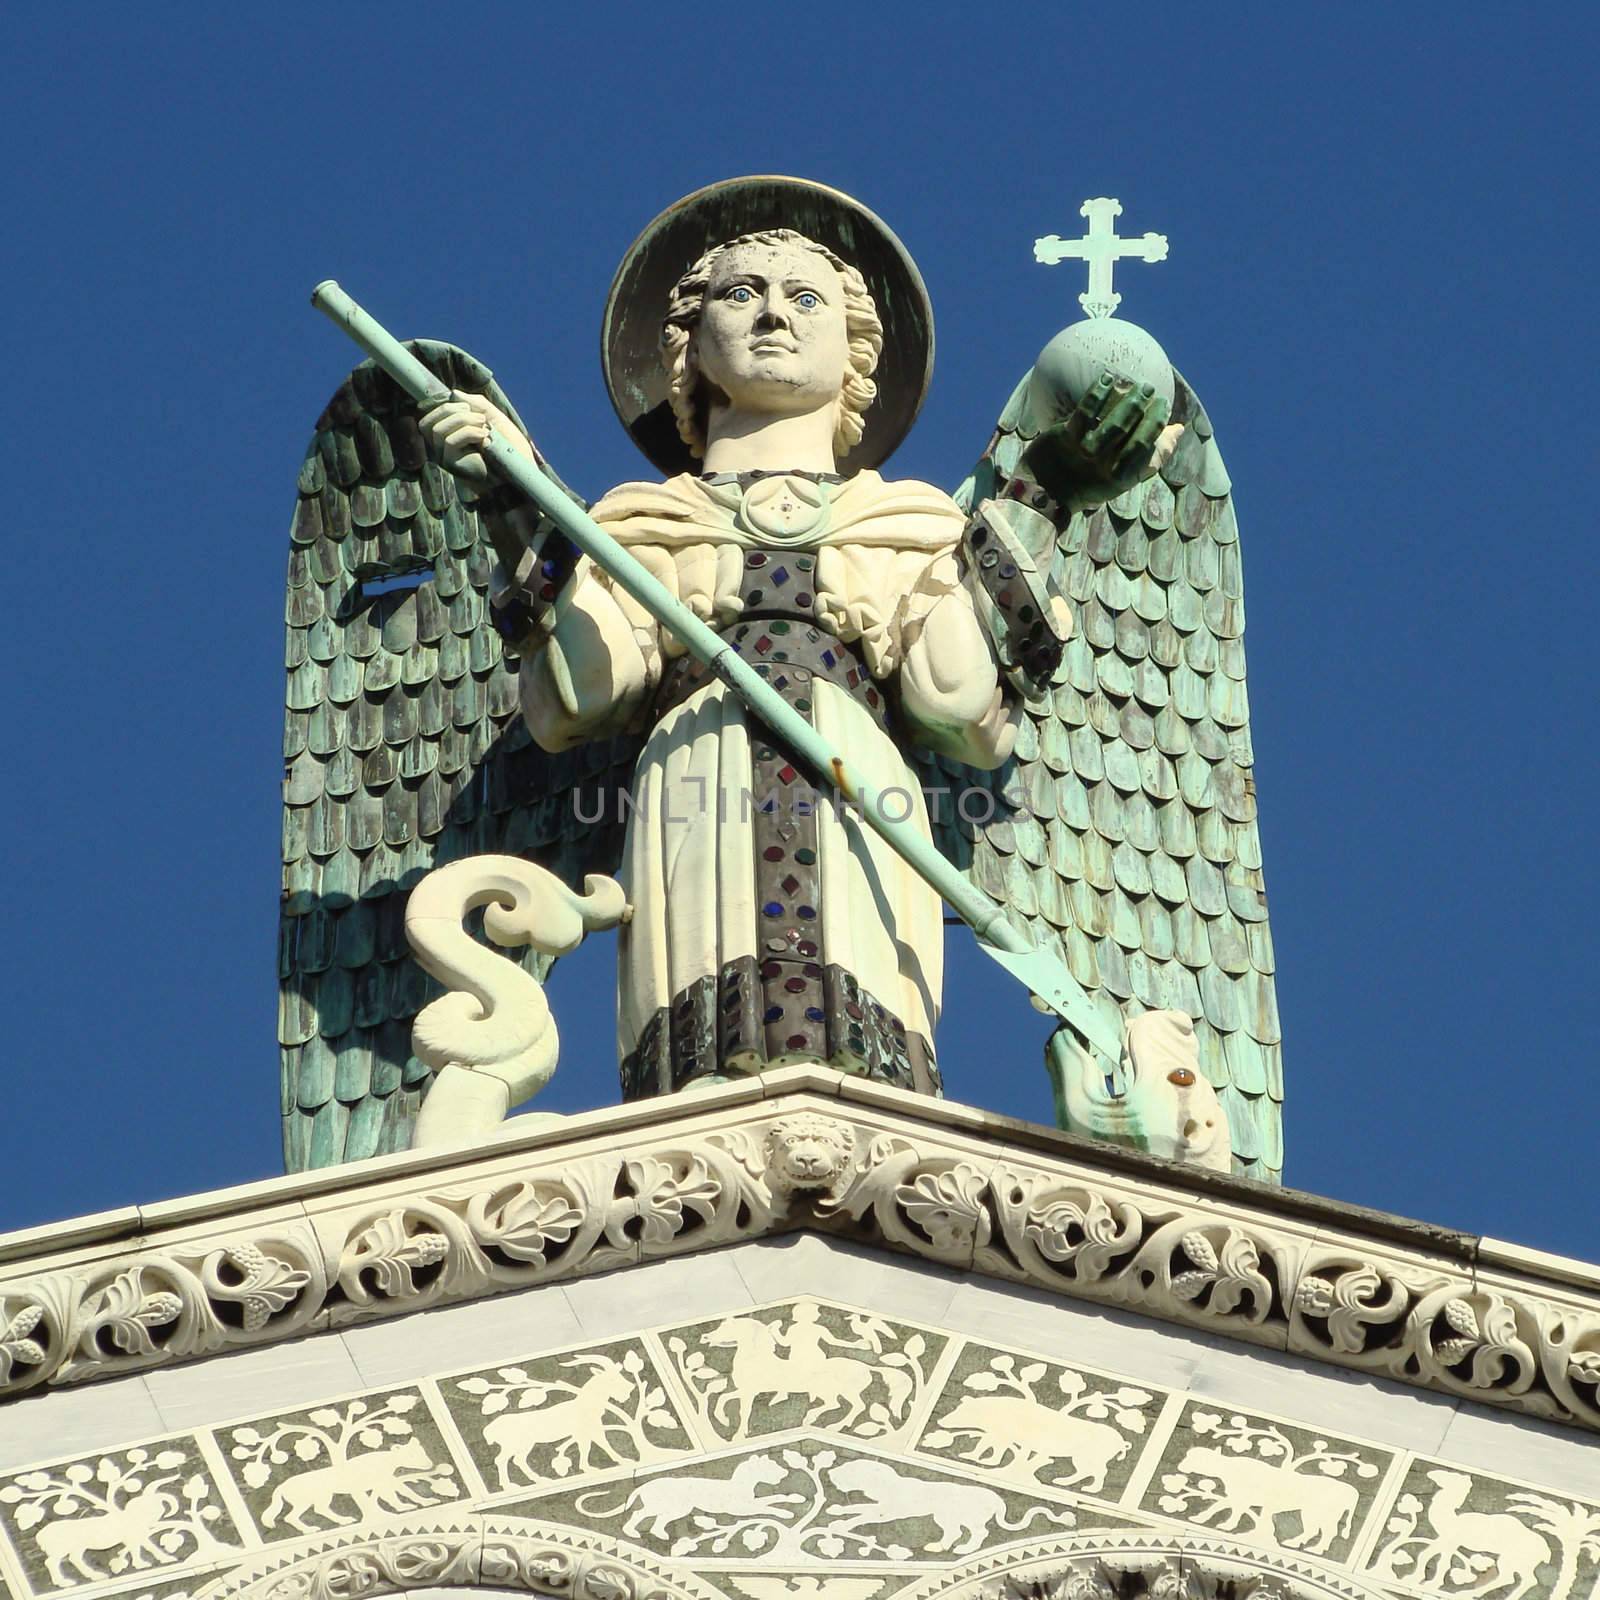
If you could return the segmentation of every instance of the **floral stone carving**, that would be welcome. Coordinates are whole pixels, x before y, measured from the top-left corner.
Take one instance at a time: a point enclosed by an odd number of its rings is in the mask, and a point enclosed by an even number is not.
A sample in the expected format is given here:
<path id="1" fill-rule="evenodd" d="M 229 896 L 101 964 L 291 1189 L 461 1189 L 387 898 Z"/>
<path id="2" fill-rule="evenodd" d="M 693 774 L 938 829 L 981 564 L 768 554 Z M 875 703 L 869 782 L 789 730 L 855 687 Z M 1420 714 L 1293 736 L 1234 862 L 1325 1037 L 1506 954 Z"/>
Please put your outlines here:
<path id="1" fill-rule="evenodd" d="M 1600 1297 L 1526 1272 L 1483 1273 L 1466 1261 L 1329 1225 L 1314 1227 L 1251 1190 L 1185 1188 L 1165 1172 L 1134 1176 L 1047 1153 L 1006 1151 L 956 1125 L 974 1114 L 874 1087 L 872 1105 L 852 1104 L 847 1080 L 826 1078 L 833 1099 L 796 1090 L 751 1105 L 687 1096 L 682 1119 L 619 1137 L 603 1130 L 560 1142 L 529 1142 L 416 1166 L 414 1179 L 352 1182 L 341 1205 L 319 1214 L 318 1226 L 284 1220 L 280 1202 L 257 1222 L 246 1207 L 199 1240 L 135 1242 L 87 1262 L 72 1254 L 0 1268 L 0 1395 L 114 1375 L 300 1334 L 318 1320 L 333 1327 L 808 1226 L 1076 1299 L 1105 1304 L 1568 1424 L 1600 1428 Z M 893 1097 L 915 1102 L 916 1112 L 884 1106 Z"/>

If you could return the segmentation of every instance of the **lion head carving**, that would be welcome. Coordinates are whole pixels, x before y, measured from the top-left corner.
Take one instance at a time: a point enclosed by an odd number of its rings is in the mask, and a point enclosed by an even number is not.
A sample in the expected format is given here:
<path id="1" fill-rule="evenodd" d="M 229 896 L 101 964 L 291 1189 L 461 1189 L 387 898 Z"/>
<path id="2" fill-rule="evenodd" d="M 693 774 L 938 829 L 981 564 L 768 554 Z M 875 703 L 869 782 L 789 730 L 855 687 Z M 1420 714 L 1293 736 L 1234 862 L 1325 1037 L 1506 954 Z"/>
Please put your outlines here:
<path id="1" fill-rule="evenodd" d="M 846 1124 L 815 1113 L 801 1113 L 778 1120 L 769 1129 L 766 1140 L 767 1173 L 774 1190 L 780 1192 L 834 1188 L 851 1167 L 855 1143 L 854 1131 Z"/>

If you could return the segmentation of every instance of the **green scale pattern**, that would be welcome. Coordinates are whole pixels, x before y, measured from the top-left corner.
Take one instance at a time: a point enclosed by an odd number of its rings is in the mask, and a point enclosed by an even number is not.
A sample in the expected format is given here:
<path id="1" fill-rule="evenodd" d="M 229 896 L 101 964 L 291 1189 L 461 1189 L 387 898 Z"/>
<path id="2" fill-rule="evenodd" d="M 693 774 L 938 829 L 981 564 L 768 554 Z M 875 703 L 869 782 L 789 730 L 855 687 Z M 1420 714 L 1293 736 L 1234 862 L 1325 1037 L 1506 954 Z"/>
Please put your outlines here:
<path id="1" fill-rule="evenodd" d="M 946 853 L 1042 942 L 1056 945 L 1075 977 L 1100 1003 L 1129 1015 L 1155 1007 L 1183 1011 L 1195 1018 L 1202 1065 L 1228 1113 L 1238 1171 L 1277 1183 L 1282 1171 L 1282 1065 L 1273 950 L 1264 891 L 1246 685 L 1242 570 L 1231 486 L 1204 410 L 1180 376 L 1172 418 L 1188 425 L 1166 470 L 1087 516 L 1075 515 L 1058 527 L 1058 580 L 1073 605 L 1075 630 L 1047 697 L 1028 702 L 1012 762 L 991 774 L 930 758 L 923 766 L 929 783 L 945 786 L 982 785 L 993 791 L 996 817 L 978 832 L 961 824 L 953 804 L 941 806 L 936 833 Z M 970 507 L 1015 476 L 1028 442 L 1023 381 L 1005 409 L 987 453 L 956 497 Z"/>
<path id="2" fill-rule="evenodd" d="M 488 607 L 493 549 L 452 476 L 427 460 L 414 406 L 370 362 L 357 369 L 325 409 L 301 468 L 288 567 L 279 1031 L 285 1159 L 289 1171 L 406 1149 L 430 1072 L 410 1052 L 411 1019 L 440 989 L 410 957 L 402 926 L 405 896 L 431 867 L 468 855 L 505 852 L 536 860 L 578 885 L 586 872 L 611 870 L 620 856 L 619 806 L 604 807 L 609 826 L 580 823 L 602 811 L 583 789 L 612 791 L 630 777 L 638 741 L 599 741 L 557 757 L 534 748 L 517 711 L 517 662 L 505 656 Z M 515 413 L 486 368 L 451 346 L 418 340 L 410 348 L 452 388 L 484 394 L 514 418 Z M 542 978 L 548 959 L 516 952 Z M 382 587 L 408 577 L 413 587 Z"/>
<path id="3" fill-rule="evenodd" d="M 285 1155 L 290 1171 L 406 1148 L 429 1073 L 410 1053 L 410 1021 L 438 990 L 409 956 L 402 925 L 405 894 L 432 867 L 465 855 L 502 851 L 536 859 L 576 885 L 586 872 L 617 870 L 623 813 L 613 797 L 630 780 L 638 739 L 601 740 L 556 757 L 536 750 L 517 716 L 516 671 L 488 617 L 491 547 L 450 476 L 426 461 L 414 412 L 383 375 L 363 365 L 324 411 L 302 469 L 289 566 L 280 1024 Z M 924 756 L 924 781 L 951 794 L 978 784 L 993 792 L 995 818 L 977 833 L 946 803 L 934 811 L 941 848 L 1037 938 L 1055 942 L 1078 981 L 1107 1009 L 1183 1009 L 1195 1018 L 1203 1065 L 1228 1111 L 1238 1170 L 1274 1182 L 1281 1176 L 1281 1045 L 1257 826 L 1245 678 L 1242 578 L 1230 485 L 1203 409 L 1180 377 L 1173 417 L 1190 425 L 1165 472 L 1090 515 L 1060 526 L 1058 579 L 1073 603 L 1077 626 L 1047 698 L 1029 702 L 1012 762 L 990 774 Z M 1019 385 L 983 459 L 957 497 L 970 505 L 1013 477 L 1027 442 Z M 488 370 L 452 347 L 422 342 L 411 347 L 453 387 L 484 393 L 515 417 Z M 374 583 L 432 570 L 415 589 L 373 595 Z"/>

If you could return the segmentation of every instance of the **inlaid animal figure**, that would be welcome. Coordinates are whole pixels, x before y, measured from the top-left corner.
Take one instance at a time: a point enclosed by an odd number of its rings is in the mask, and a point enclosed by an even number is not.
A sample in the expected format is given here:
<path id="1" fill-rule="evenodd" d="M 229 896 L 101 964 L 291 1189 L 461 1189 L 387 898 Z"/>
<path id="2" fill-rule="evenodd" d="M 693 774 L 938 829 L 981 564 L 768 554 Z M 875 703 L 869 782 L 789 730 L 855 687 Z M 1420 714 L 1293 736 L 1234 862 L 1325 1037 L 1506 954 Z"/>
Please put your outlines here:
<path id="1" fill-rule="evenodd" d="M 505 1412 L 491 1420 L 484 1428 L 484 1441 L 494 1450 L 496 1467 L 504 1488 L 513 1486 L 512 1467 L 527 1481 L 536 1479 L 532 1456 L 542 1448 L 575 1444 L 589 1456 L 591 1465 L 609 1466 L 614 1458 L 605 1445 L 606 1414 L 611 1408 L 623 1405 L 634 1395 L 634 1381 L 617 1362 L 598 1357 L 577 1356 L 562 1363 L 566 1369 L 590 1369 L 593 1375 L 571 1389 L 567 1397 L 538 1409 Z"/>
<path id="2" fill-rule="evenodd" d="M 1076 1519 L 1070 1512 L 1059 1512 L 1036 1504 L 1015 1522 L 1006 1518 L 1006 1503 L 1000 1494 L 978 1485 L 941 1482 L 903 1476 L 884 1462 L 857 1459 L 832 1468 L 827 1479 L 835 1489 L 865 1497 L 864 1503 L 832 1505 L 827 1509 L 840 1515 L 829 1527 L 829 1532 L 848 1532 L 857 1528 L 897 1524 L 916 1519 L 931 1519 L 939 1530 L 937 1538 L 923 1548 L 929 1553 L 967 1554 L 977 1550 L 992 1530 L 1024 1531 L 1039 1517 L 1058 1527 L 1073 1527 Z"/>
<path id="3" fill-rule="evenodd" d="M 1055 1411 L 1034 1400 L 1018 1396 L 965 1395 L 936 1425 L 967 1442 L 966 1457 L 985 1467 L 1000 1468 L 1014 1463 L 1030 1474 L 1056 1460 L 1069 1460 L 1073 1473 L 1061 1485 L 1097 1492 L 1103 1489 L 1110 1464 L 1127 1454 L 1128 1442 L 1114 1427 Z"/>
<path id="4" fill-rule="evenodd" d="M 1232 1532 L 1248 1524 L 1272 1533 L 1274 1518 L 1292 1513 L 1299 1517 L 1300 1531 L 1279 1541 L 1286 1547 L 1325 1554 L 1334 1538 L 1348 1536 L 1360 1501 L 1356 1487 L 1325 1475 L 1294 1472 L 1288 1462 L 1278 1463 L 1248 1456 L 1230 1454 L 1212 1447 L 1198 1446 L 1190 1449 L 1178 1465 L 1181 1472 L 1216 1479 L 1222 1490 L 1211 1509 L 1197 1514 L 1194 1520 Z"/>
<path id="5" fill-rule="evenodd" d="M 1538 1569 L 1553 1558 L 1549 1543 L 1538 1533 L 1511 1514 L 1462 1511 L 1472 1481 L 1466 1474 L 1440 1469 L 1426 1474 L 1436 1488 L 1426 1513 L 1437 1537 L 1420 1555 L 1412 1582 L 1425 1583 L 1437 1580 L 1457 1558 L 1470 1554 L 1491 1556 L 1495 1562 L 1495 1580 L 1471 1591 L 1477 1597 L 1505 1591 L 1505 1600 L 1520 1600 L 1536 1587 Z"/>
<path id="6" fill-rule="evenodd" d="M 595 1503 L 611 1491 L 606 1488 L 576 1499 L 577 1508 L 586 1515 L 609 1515 L 625 1509 L 623 1532 L 632 1538 L 647 1534 L 668 1540 L 672 1525 L 692 1516 L 736 1517 L 783 1516 L 782 1507 L 805 1502 L 802 1494 L 773 1494 L 769 1491 L 788 1476 L 788 1470 L 769 1456 L 757 1456 L 741 1462 L 727 1479 L 690 1476 L 663 1476 L 634 1485 L 625 1502 L 607 1509 Z"/>
<path id="7" fill-rule="evenodd" d="M 172 1560 L 154 1543 L 154 1535 L 163 1523 L 179 1514 L 179 1500 L 164 1487 L 176 1479 L 170 1476 L 157 1480 L 116 1508 L 71 1520 L 53 1521 L 40 1528 L 35 1537 L 53 1586 L 62 1587 L 86 1581 L 101 1581 L 112 1574 L 98 1570 L 87 1560 L 91 1553 L 125 1551 L 132 1569 Z M 69 1565 L 77 1576 L 67 1573 Z"/>
<path id="8" fill-rule="evenodd" d="M 429 1504 L 432 1495 L 408 1480 L 437 1471 L 420 1439 L 413 1438 L 397 1446 L 364 1454 L 296 1475 L 279 1485 L 261 1518 L 264 1527 L 275 1528 L 280 1521 L 302 1533 L 324 1531 L 306 1521 L 308 1515 L 317 1515 L 336 1525 L 350 1525 L 380 1512 L 397 1512 Z M 335 1501 L 347 1500 L 354 1510 L 348 1516 L 335 1509 Z"/>
<path id="9" fill-rule="evenodd" d="M 809 1349 L 803 1356 L 785 1356 L 778 1347 L 780 1332 L 775 1325 L 744 1316 L 726 1319 L 704 1336 L 704 1344 L 733 1350 L 729 1390 L 713 1404 L 714 1419 L 738 1434 L 748 1425 L 750 1410 L 761 1397 L 803 1396 L 809 1403 L 805 1421 L 847 1428 L 864 1414 L 874 1376 L 884 1378 L 891 1412 L 898 1412 L 913 1392 L 914 1380 L 907 1370 L 844 1357 L 830 1357 Z"/>

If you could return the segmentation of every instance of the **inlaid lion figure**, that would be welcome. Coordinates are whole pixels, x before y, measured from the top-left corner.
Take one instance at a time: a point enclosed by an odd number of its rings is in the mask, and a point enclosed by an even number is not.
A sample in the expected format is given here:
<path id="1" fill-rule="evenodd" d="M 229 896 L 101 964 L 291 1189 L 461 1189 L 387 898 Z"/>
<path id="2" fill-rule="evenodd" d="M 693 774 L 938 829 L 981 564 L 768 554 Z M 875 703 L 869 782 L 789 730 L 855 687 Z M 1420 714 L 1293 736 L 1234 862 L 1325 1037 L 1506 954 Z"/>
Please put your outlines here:
<path id="1" fill-rule="evenodd" d="M 938 1528 L 937 1537 L 924 1547 L 929 1554 L 967 1555 L 978 1549 L 986 1539 L 999 1532 L 1027 1531 L 1040 1517 L 1054 1527 L 1071 1529 L 1077 1519 L 1072 1511 L 1039 1504 L 1030 1507 L 1015 1520 L 1007 1519 L 1007 1501 L 998 1493 L 981 1485 L 928 1480 L 902 1475 L 886 1462 L 861 1459 L 843 1462 L 829 1472 L 829 1483 L 837 1490 L 858 1498 L 828 1507 L 838 1518 L 829 1528 L 833 1533 L 853 1533 L 864 1527 L 894 1527 L 909 1520 L 926 1519 Z"/>
<path id="2" fill-rule="evenodd" d="M 778 1508 L 801 1503 L 803 1496 L 772 1492 L 790 1473 L 770 1456 L 757 1456 L 740 1462 L 727 1479 L 704 1476 L 667 1475 L 624 1486 L 629 1496 L 621 1505 L 599 1510 L 596 1504 L 616 1486 L 610 1486 L 577 1498 L 577 1507 L 584 1515 L 627 1513 L 622 1532 L 631 1537 L 673 1538 L 672 1528 L 690 1518 L 773 1517 L 781 1520 L 793 1514 Z"/>
<path id="3" fill-rule="evenodd" d="M 780 1193 L 835 1188 L 851 1169 L 855 1143 L 854 1131 L 847 1125 L 815 1113 L 800 1113 L 775 1122 L 768 1132 L 766 1142 L 767 1173 L 774 1189 Z"/>

